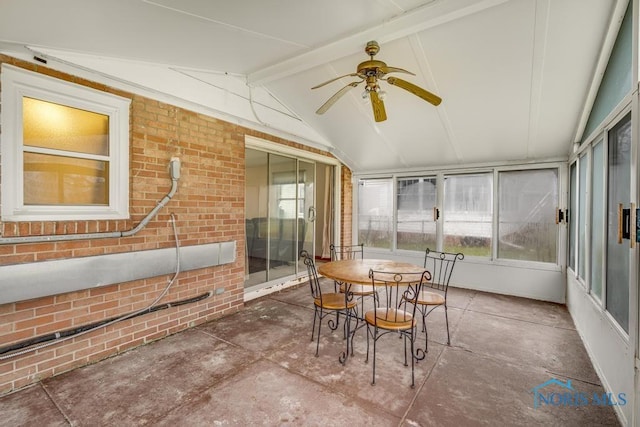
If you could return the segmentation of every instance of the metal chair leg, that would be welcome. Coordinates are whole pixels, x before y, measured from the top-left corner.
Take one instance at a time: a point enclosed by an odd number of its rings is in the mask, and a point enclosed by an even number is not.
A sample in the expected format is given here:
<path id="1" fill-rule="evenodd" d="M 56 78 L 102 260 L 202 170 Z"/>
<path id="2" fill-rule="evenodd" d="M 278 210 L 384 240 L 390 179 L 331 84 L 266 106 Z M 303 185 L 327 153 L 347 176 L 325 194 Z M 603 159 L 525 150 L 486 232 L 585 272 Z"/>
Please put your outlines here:
<path id="1" fill-rule="evenodd" d="M 377 335 L 377 331 L 374 331 L 373 344 L 373 363 L 372 368 L 373 374 L 372 381 L 371 385 L 375 385 L 375 378 L 376 358 L 376 351 Z"/>
<path id="2" fill-rule="evenodd" d="M 448 314 L 446 302 L 444 306 L 445 311 L 445 315 L 447 332 L 447 345 L 451 346 L 450 345 L 450 335 L 449 331 Z"/>
<path id="3" fill-rule="evenodd" d="M 320 317 L 318 320 L 318 332 L 317 339 L 316 352 L 315 357 L 318 357 L 319 355 L 319 342 L 321 333 L 322 315 L 322 311 L 320 311 Z M 314 321 L 315 323 L 315 318 Z"/>

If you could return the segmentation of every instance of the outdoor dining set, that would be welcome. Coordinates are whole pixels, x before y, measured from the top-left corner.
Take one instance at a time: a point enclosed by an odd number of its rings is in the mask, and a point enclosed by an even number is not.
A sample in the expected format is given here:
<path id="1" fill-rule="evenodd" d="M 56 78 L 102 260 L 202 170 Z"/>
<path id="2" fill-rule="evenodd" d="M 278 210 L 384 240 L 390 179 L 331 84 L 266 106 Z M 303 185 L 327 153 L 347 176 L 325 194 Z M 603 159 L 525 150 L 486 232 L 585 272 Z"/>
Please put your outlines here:
<path id="1" fill-rule="evenodd" d="M 345 364 L 353 351 L 353 341 L 358 329 L 366 329 L 366 356 L 365 363 L 369 361 L 370 347 L 372 352 L 372 386 L 376 378 L 376 349 L 378 345 L 404 345 L 404 366 L 411 364 L 411 388 L 415 385 L 414 372 L 415 362 L 425 359 L 428 348 L 427 316 L 439 307 L 444 309 L 447 332 L 447 345 L 451 345 L 447 309 L 447 297 L 449 284 L 456 262 L 464 258 L 464 254 L 434 251 L 429 248 L 425 250 L 424 262 L 421 266 L 406 262 L 364 258 L 364 244 L 339 246 L 331 244 L 330 248 L 331 262 L 319 263 L 317 268 L 313 258 L 304 250 L 299 253 L 308 269 L 309 283 L 314 305 L 314 315 L 311 340 L 316 340 L 316 357 L 319 353 L 323 320 L 332 331 L 343 328 L 345 348 L 339 355 L 340 363 Z M 325 284 L 319 279 L 319 275 L 332 280 L 333 286 Z M 401 338 L 393 340 L 390 336 L 377 343 L 385 335 L 391 335 Z"/>

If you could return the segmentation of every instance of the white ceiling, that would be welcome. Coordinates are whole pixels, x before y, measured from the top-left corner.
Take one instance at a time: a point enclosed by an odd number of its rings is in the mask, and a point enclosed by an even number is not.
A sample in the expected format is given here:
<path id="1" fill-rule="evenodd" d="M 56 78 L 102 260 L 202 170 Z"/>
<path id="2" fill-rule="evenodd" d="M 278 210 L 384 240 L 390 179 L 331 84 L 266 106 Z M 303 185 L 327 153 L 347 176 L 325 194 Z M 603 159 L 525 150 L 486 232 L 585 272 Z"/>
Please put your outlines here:
<path id="1" fill-rule="evenodd" d="M 527 162 L 566 158 L 573 142 L 581 137 L 586 117 L 628 0 L 259 0 L 1 0 L 0 5 L 0 51 L 31 61 L 34 55 L 47 59 L 48 65 L 145 93 L 313 146 L 329 149 L 356 172 L 364 172 L 485 163 Z M 347 77 L 312 91 L 311 87 L 337 76 L 355 72 L 357 64 L 369 58 L 363 50 L 368 40 L 377 40 L 382 48 L 375 58 L 417 74 L 400 76 L 444 98 L 438 108 L 397 87 L 385 86 L 388 121 L 375 123 L 370 106 L 361 99 L 362 85 L 350 91 L 321 117 L 314 111 L 339 89 L 355 79 Z"/>

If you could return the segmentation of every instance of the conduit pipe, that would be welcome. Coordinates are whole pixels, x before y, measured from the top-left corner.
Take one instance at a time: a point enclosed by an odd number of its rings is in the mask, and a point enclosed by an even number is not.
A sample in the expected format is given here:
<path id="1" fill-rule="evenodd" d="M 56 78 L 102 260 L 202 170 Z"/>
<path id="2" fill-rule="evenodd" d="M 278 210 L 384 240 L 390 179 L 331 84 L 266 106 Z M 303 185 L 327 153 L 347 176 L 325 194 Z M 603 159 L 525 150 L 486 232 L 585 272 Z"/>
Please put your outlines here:
<path id="1" fill-rule="evenodd" d="M 154 209 L 149 212 L 140 222 L 137 226 L 129 230 L 123 231 L 74 234 L 56 235 L 46 235 L 13 237 L 0 237 L 0 245 L 64 241 L 94 239 L 129 237 L 134 235 L 144 228 L 158 212 L 161 209 L 170 201 L 177 191 L 180 174 L 180 160 L 177 158 L 172 158 L 169 167 L 172 183 L 170 191 L 158 203 Z"/>
<path id="2" fill-rule="evenodd" d="M 195 297 L 163 304 L 155 306 L 117 318 L 113 318 L 97 322 L 72 329 L 48 334 L 9 345 L 0 349 L 0 360 L 14 356 L 15 354 L 4 355 L 7 353 L 15 352 L 35 345 L 68 337 L 76 336 L 83 332 L 91 331 L 107 324 L 111 324 L 115 321 L 124 318 L 128 319 L 140 316 L 149 313 L 196 302 L 203 300 L 212 296 L 214 292 L 210 291 Z"/>
<path id="3" fill-rule="evenodd" d="M 93 331 L 99 328 L 111 325 L 121 321 L 154 311 L 156 305 L 167 293 L 176 280 L 180 272 L 180 246 L 178 236 L 177 228 L 175 224 L 175 217 L 172 212 L 171 217 L 172 226 L 176 245 L 176 269 L 175 273 L 164 289 L 148 307 L 122 316 L 99 322 L 69 331 L 64 334 L 58 332 L 45 337 L 36 337 L 35 340 L 42 343 L 34 347 L 30 347 L 33 343 L 24 345 L 28 348 L 5 355 L 0 354 L 0 361 L 17 356 L 18 356 L 56 344 Z M 195 298 L 198 300 L 201 298 L 206 298 L 212 296 L 212 291 Z M 164 304 L 167 306 L 159 308 L 169 308 L 172 304 Z M 185 303 L 193 301 L 187 299 Z"/>

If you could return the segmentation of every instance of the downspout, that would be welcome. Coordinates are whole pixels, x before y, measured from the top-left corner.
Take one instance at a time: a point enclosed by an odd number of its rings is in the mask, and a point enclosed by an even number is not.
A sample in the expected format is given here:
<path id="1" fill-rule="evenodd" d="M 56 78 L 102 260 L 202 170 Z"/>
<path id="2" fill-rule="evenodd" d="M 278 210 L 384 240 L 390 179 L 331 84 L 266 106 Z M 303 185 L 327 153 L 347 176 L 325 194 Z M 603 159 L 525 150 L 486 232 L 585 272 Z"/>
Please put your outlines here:
<path id="1" fill-rule="evenodd" d="M 172 158 L 169 167 L 172 183 L 170 191 L 158 203 L 155 208 L 148 213 L 140 222 L 137 226 L 129 230 L 123 231 L 90 233 L 57 235 L 44 235 L 16 237 L 0 237 L 0 245 L 30 243 L 65 241 L 95 239 L 129 237 L 134 235 L 144 228 L 166 204 L 170 201 L 177 191 L 180 174 L 180 158 Z"/>

